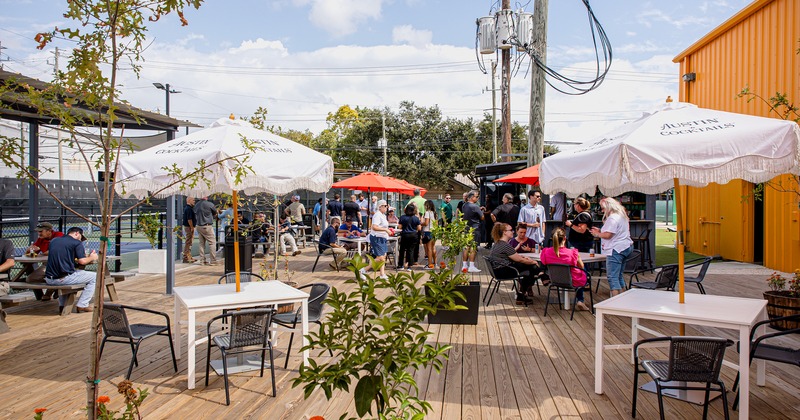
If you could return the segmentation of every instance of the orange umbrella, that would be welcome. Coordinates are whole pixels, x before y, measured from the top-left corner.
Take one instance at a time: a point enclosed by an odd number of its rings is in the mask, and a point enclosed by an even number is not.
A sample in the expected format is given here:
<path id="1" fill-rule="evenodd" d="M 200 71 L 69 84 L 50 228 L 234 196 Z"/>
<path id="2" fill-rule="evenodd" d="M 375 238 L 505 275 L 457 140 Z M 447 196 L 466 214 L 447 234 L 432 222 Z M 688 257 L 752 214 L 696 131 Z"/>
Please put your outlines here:
<path id="1" fill-rule="evenodd" d="M 412 196 L 414 188 L 421 188 L 402 180 L 391 177 L 384 176 L 373 172 L 365 172 L 360 174 L 333 184 L 331 188 L 341 188 L 359 190 L 366 190 L 372 192 L 397 192 Z"/>
<path id="2" fill-rule="evenodd" d="M 499 183 L 514 183 L 530 185 L 539 185 L 539 164 L 532 166 L 495 180 L 492 182 Z"/>
<path id="3" fill-rule="evenodd" d="M 400 192 L 407 195 L 413 195 L 413 191 L 416 189 L 420 189 L 420 196 L 424 196 L 427 191 L 425 188 L 417 186 L 408 182 L 404 180 L 391 177 L 388 177 L 406 186 L 406 190 Z"/>

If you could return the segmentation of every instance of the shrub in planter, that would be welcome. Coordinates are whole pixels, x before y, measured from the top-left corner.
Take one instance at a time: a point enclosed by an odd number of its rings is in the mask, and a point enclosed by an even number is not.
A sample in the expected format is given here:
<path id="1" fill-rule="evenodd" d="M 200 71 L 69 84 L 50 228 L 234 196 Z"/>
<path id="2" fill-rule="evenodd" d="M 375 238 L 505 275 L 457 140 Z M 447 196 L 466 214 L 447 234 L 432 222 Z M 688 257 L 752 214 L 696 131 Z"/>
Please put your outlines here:
<path id="1" fill-rule="evenodd" d="M 771 290 L 763 293 L 764 297 L 767 301 L 767 312 L 770 319 L 792 315 L 800 314 L 800 269 L 794 271 L 792 278 L 787 279 L 777 272 L 773 272 L 771 276 L 766 280 Z M 784 330 L 800 328 L 800 322 L 783 320 L 770 323 L 771 327 L 778 330 Z M 785 290 L 788 282 L 789 289 Z"/>

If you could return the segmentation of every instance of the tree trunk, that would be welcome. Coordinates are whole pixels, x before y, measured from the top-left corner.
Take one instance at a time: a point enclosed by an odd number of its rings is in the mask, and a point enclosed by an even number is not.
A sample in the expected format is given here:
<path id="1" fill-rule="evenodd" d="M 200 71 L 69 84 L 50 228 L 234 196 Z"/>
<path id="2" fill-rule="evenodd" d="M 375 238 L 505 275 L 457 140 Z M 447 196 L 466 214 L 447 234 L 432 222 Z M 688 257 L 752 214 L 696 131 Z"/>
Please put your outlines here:
<path id="1" fill-rule="evenodd" d="M 108 250 L 108 242 L 101 240 L 98 255 L 96 285 L 94 297 L 94 309 L 92 313 L 92 318 L 90 334 L 90 347 L 89 351 L 90 357 L 90 363 L 87 375 L 87 412 L 88 418 L 92 420 L 96 419 L 96 402 L 99 395 L 99 348 L 102 337 L 102 331 L 101 324 L 105 290 L 105 285 L 106 263 L 105 256 Z M 103 215 L 103 222 L 101 226 L 101 237 L 108 238 L 109 226 L 108 217 Z"/>

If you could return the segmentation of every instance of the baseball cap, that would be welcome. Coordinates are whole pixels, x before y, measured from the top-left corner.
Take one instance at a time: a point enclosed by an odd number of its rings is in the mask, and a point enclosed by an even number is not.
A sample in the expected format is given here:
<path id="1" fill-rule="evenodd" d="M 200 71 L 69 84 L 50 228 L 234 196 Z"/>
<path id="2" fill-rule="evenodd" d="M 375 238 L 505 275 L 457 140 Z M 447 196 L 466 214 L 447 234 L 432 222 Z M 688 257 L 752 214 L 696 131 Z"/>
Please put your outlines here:
<path id="1" fill-rule="evenodd" d="M 80 238 L 81 241 L 86 241 L 87 239 L 83 234 L 83 229 L 79 227 L 71 227 L 67 232 L 68 235 L 74 232 L 76 232 L 80 233 L 81 237 Z"/>
<path id="2" fill-rule="evenodd" d="M 386 200 L 380 200 L 377 202 L 377 206 L 379 207 L 382 206 L 386 206 L 387 204 Z"/>
<path id="3" fill-rule="evenodd" d="M 53 226 L 51 223 L 47 222 L 41 222 L 39 223 L 38 223 L 35 229 L 36 231 L 49 230 L 53 230 Z"/>

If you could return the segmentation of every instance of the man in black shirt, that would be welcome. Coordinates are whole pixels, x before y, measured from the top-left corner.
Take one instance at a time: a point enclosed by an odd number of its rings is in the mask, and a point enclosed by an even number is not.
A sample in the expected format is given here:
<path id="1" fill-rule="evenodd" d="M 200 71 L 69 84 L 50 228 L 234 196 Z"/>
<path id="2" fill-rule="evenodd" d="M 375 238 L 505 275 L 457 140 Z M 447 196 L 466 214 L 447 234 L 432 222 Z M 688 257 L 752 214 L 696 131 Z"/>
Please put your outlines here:
<path id="1" fill-rule="evenodd" d="M 191 263 L 196 261 L 191 254 L 192 250 L 194 231 L 196 224 L 196 217 L 194 212 L 195 198 L 193 197 L 187 197 L 183 212 L 183 223 L 182 223 L 184 234 L 184 240 L 185 242 L 183 252 L 183 263 Z"/>
<path id="2" fill-rule="evenodd" d="M 510 193 L 505 193 L 502 199 L 502 204 L 494 209 L 491 213 L 491 217 L 494 222 L 498 222 L 505 223 L 513 227 L 516 226 L 519 215 L 520 208 L 513 203 L 514 196 Z"/>
<path id="3" fill-rule="evenodd" d="M 343 204 L 343 210 L 345 214 L 345 218 L 344 221 L 352 221 L 359 224 L 361 220 L 360 215 L 360 207 L 357 201 L 357 197 L 354 195 L 351 196 L 351 201 Z"/>
<path id="4" fill-rule="evenodd" d="M 89 305 L 93 297 L 95 287 L 96 273 L 77 269 L 74 264 L 86 265 L 98 261 L 98 255 L 94 249 L 87 257 L 83 243 L 86 239 L 83 235 L 83 230 L 78 227 L 71 227 L 65 236 L 53 239 L 50 244 L 48 259 L 45 272 L 45 280 L 47 284 L 56 285 L 84 284 L 84 289 L 77 303 L 77 312 L 91 312 L 92 308 Z M 60 307 L 64 306 L 66 299 L 62 294 L 58 297 Z"/>
<path id="5" fill-rule="evenodd" d="M 327 214 L 329 218 L 336 217 L 341 219 L 341 215 L 343 207 L 342 203 L 340 201 L 340 196 L 337 192 L 334 196 L 334 200 L 330 201 L 327 205 Z"/>

